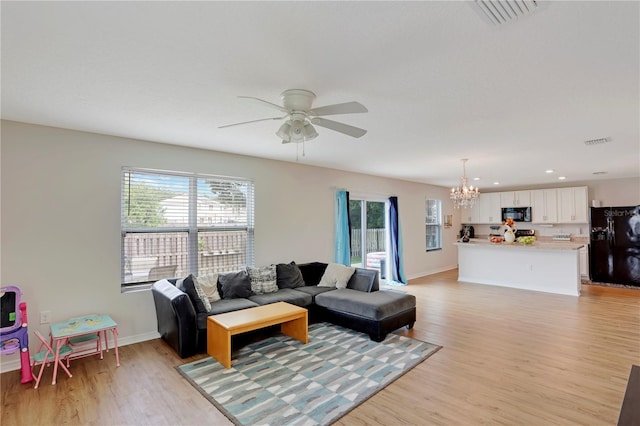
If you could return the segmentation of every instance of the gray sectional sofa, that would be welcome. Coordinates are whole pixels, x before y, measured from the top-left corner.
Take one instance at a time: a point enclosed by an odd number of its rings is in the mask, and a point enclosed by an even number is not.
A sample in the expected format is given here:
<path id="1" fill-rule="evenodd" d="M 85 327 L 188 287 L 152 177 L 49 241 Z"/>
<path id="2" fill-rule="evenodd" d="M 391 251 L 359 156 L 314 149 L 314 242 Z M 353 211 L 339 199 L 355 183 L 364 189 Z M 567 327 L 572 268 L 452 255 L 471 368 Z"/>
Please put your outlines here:
<path id="1" fill-rule="evenodd" d="M 162 338 L 183 358 L 206 352 L 207 316 L 283 301 L 307 308 L 311 322 L 327 321 L 368 334 L 372 340 L 383 341 L 389 332 L 404 326 L 412 328 L 416 318 L 415 297 L 401 292 L 379 291 L 378 271 L 356 268 L 345 288 L 318 286 L 327 267 L 326 263 L 314 262 L 296 265 L 292 263 L 277 265 L 277 291 L 257 295 L 236 283 L 245 279 L 240 272 L 219 275 L 217 285 L 223 299 L 211 303 L 211 309 L 207 310 L 189 285 L 188 280 L 161 280 L 153 283 L 152 290 L 157 316 L 158 330 Z"/>

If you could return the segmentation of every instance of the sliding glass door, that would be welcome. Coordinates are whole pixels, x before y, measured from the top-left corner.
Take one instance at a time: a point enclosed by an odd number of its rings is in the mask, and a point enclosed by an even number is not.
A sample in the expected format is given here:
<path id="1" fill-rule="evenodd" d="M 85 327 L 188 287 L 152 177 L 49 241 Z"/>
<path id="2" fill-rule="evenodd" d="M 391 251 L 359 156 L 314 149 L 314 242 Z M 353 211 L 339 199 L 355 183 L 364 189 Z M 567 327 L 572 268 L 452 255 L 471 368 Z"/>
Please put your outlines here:
<path id="1" fill-rule="evenodd" d="M 351 199 L 349 202 L 349 214 L 351 225 L 351 265 L 353 266 L 379 270 L 380 278 L 386 278 L 387 250 L 387 235 L 386 216 L 385 211 L 386 203 L 379 201 L 371 201 L 359 199 Z"/>

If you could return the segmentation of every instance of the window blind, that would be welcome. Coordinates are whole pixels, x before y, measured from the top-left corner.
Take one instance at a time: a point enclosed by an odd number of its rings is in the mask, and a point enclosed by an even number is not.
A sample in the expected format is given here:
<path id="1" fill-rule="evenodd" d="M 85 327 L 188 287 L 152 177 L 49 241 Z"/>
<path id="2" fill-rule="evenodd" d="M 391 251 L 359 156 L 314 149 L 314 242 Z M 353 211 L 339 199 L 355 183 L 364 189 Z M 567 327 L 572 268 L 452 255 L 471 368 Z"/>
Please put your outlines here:
<path id="1" fill-rule="evenodd" d="M 441 241 L 442 225 L 441 202 L 440 200 L 430 199 L 426 199 L 426 218 L 425 222 L 426 226 L 426 251 L 441 249 L 442 246 Z"/>
<path id="2" fill-rule="evenodd" d="M 252 180 L 197 174 L 190 174 L 131 168 L 122 168 L 121 230 L 122 234 L 122 286 L 128 286 L 149 283 L 162 278 L 184 277 L 190 273 L 195 275 L 236 270 L 253 265 L 254 209 L 254 186 Z"/>

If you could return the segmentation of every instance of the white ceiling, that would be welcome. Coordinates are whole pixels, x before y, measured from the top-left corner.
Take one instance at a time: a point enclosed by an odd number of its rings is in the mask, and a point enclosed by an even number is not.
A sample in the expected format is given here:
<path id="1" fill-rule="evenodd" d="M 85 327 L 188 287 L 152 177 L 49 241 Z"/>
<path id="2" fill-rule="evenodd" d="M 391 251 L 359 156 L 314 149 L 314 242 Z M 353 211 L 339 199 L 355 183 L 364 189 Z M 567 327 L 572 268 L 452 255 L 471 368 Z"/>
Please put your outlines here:
<path id="1" fill-rule="evenodd" d="M 557 183 L 558 176 L 566 175 L 566 182 L 640 176 L 640 2 L 544 2 L 536 13 L 499 27 L 490 23 L 472 2 L 2 2 L 2 118 L 12 120 L 296 162 L 296 145 L 282 145 L 275 134 L 281 122 L 269 121 L 223 129 L 219 125 L 277 116 L 280 112 L 235 96 L 254 96 L 277 104 L 284 89 L 301 88 L 316 92 L 314 107 L 355 100 L 368 107 L 369 113 L 326 117 L 369 130 L 358 140 L 317 126 L 320 136 L 306 144 L 306 156 L 298 159 L 302 163 L 447 186 L 459 183 L 464 157 L 469 178 L 478 176 L 481 190 Z M 585 147 L 584 140 L 609 137 L 610 144 Z"/>

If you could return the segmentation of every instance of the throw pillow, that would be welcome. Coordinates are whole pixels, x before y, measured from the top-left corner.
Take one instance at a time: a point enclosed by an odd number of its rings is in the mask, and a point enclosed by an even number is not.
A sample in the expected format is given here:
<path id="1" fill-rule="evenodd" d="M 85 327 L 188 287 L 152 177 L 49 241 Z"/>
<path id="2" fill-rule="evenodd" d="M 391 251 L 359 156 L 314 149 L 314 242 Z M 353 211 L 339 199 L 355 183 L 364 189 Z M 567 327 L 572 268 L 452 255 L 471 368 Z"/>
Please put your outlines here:
<path id="1" fill-rule="evenodd" d="M 276 265 L 277 287 L 281 289 L 284 288 L 294 288 L 301 287 L 305 286 L 305 282 L 303 278 L 300 270 L 293 260 L 290 264 L 280 264 Z"/>
<path id="2" fill-rule="evenodd" d="M 355 271 L 355 267 L 348 267 L 340 264 L 334 263 L 329 263 L 318 285 L 320 287 L 327 287 L 346 288 L 349 280 Z"/>
<path id="3" fill-rule="evenodd" d="M 327 267 L 327 263 L 315 262 L 310 262 L 308 263 L 299 264 L 298 267 L 300 270 L 304 281 L 306 286 L 317 286 L 319 283 Z"/>
<path id="4" fill-rule="evenodd" d="M 217 286 L 218 276 L 217 272 L 212 274 L 204 275 L 196 277 L 196 279 L 201 288 L 204 292 L 209 302 L 213 303 L 221 299 Z"/>
<path id="5" fill-rule="evenodd" d="M 247 271 L 251 282 L 251 290 L 256 294 L 262 294 L 275 292 L 279 289 L 276 283 L 276 266 L 274 265 L 263 267 L 247 267 Z"/>
<path id="6" fill-rule="evenodd" d="M 246 271 L 242 269 L 242 271 L 228 273 L 219 275 L 218 280 L 220 284 L 221 296 L 224 299 L 246 298 L 253 295 L 250 279 Z"/>
<path id="7" fill-rule="evenodd" d="M 205 313 L 211 311 L 211 306 L 206 296 L 202 290 L 199 286 L 196 287 L 196 281 L 191 273 L 189 276 L 184 279 L 179 281 L 179 285 L 183 288 L 181 288 L 189 297 L 193 304 L 195 308 L 197 313 Z"/>
<path id="8" fill-rule="evenodd" d="M 212 311 L 211 310 L 211 305 L 207 295 L 206 294 L 203 289 L 199 282 L 195 276 L 192 276 L 193 284 L 197 295 L 200 300 L 203 304 L 205 311 L 206 312 Z"/>

